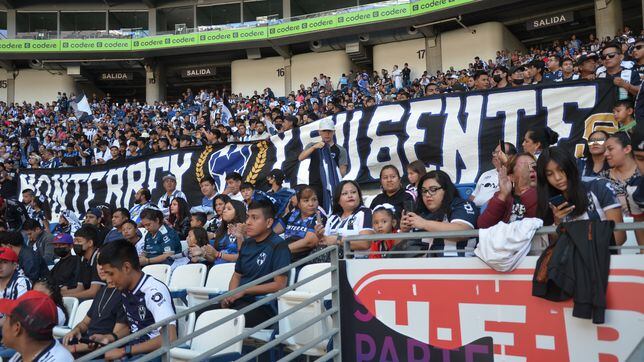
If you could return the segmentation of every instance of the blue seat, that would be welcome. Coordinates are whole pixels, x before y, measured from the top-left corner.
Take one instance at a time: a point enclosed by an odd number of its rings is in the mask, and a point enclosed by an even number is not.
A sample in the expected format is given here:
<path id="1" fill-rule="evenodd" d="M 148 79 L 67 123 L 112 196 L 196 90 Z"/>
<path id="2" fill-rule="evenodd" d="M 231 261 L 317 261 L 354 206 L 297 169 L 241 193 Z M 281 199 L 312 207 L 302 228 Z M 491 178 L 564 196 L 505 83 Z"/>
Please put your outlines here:
<path id="1" fill-rule="evenodd" d="M 464 183 L 462 184 L 457 184 L 455 185 L 459 194 L 460 197 L 466 200 L 468 200 L 470 196 L 474 190 L 477 184 L 473 183 Z"/>

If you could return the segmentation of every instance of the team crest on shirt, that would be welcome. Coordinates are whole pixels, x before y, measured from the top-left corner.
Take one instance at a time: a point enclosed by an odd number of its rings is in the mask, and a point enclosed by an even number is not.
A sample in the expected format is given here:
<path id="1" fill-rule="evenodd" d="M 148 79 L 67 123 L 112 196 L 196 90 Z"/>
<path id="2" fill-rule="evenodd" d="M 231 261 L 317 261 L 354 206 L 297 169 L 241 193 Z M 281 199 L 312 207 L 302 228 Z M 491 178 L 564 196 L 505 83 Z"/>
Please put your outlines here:
<path id="1" fill-rule="evenodd" d="M 153 302 L 158 303 L 162 301 L 163 300 L 163 296 L 160 292 L 156 292 L 151 298 Z"/>
<path id="2" fill-rule="evenodd" d="M 138 308 L 138 315 L 140 320 L 144 320 L 147 313 L 146 307 L 143 305 L 139 305 Z"/>
<path id="3" fill-rule="evenodd" d="M 257 257 L 256 261 L 258 266 L 261 266 L 266 260 L 267 256 L 265 252 L 263 252 Z"/>

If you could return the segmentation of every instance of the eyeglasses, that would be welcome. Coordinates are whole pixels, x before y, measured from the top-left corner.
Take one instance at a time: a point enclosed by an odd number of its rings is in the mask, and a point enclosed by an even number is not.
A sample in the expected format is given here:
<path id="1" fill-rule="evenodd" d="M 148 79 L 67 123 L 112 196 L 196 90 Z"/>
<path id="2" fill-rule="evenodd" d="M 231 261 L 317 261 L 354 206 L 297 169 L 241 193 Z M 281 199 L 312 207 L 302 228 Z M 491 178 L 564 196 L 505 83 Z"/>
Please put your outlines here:
<path id="1" fill-rule="evenodd" d="M 602 145 L 604 144 L 606 140 L 604 139 L 598 139 L 592 140 L 592 139 L 588 141 L 588 145 Z"/>
<path id="2" fill-rule="evenodd" d="M 612 59 L 618 55 L 618 53 L 616 52 L 611 52 L 613 53 L 603 54 L 601 55 L 601 59 L 605 60 L 606 59 Z"/>
<path id="3" fill-rule="evenodd" d="M 431 186 L 433 187 L 425 188 L 421 188 L 421 194 L 427 196 L 433 196 L 440 190 L 444 188 L 440 186 Z"/>

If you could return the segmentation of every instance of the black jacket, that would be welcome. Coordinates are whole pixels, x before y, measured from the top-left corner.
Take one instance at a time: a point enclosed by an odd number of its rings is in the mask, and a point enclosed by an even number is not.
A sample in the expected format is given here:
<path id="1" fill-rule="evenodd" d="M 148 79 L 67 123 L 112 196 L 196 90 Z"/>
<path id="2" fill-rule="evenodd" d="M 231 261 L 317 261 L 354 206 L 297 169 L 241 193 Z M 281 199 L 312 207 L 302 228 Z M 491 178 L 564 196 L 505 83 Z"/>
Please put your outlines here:
<path id="1" fill-rule="evenodd" d="M 609 221 L 592 221 L 585 220 L 561 224 L 557 231 L 559 236 L 556 242 L 546 249 L 537 262 L 533 279 L 533 295 L 554 301 L 563 301 L 572 297 L 574 301 L 573 316 L 592 320 L 597 324 L 604 323 L 604 314 L 606 307 L 606 292 L 610 262 L 609 244 L 614 243 L 613 231 L 615 222 Z"/>

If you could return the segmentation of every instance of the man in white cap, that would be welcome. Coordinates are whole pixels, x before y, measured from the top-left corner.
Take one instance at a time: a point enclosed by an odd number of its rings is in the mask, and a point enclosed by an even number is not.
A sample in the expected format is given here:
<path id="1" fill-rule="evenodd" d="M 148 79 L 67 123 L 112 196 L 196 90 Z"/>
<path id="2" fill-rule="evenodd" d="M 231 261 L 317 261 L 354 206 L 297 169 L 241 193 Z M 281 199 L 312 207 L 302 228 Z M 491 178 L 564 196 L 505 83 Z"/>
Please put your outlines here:
<path id="1" fill-rule="evenodd" d="M 186 195 L 182 191 L 177 189 L 177 182 L 176 177 L 171 173 L 167 173 L 163 178 L 163 187 L 165 192 L 162 196 L 157 203 L 157 205 L 164 215 L 164 217 L 168 217 L 170 205 L 173 199 L 178 198 L 182 198 L 187 201 Z"/>
<path id="2" fill-rule="evenodd" d="M 334 142 L 335 126 L 332 119 L 326 118 L 319 121 L 319 132 L 321 140 L 317 142 L 312 142 L 307 145 L 297 158 L 300 162 L 310 157 L 311 161 L 310 164 L 309 183 L 316 191 L 318 195 L 318 199 L 322 202 L 323 181 L 320 174 L 320 165 L 321 159 L 319 150 L 328 147 L 332 158 L 337 166 L 342 177 L 346 175 L 348 170 L 348 155 L 346 149 Z"/>

